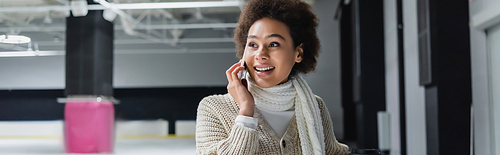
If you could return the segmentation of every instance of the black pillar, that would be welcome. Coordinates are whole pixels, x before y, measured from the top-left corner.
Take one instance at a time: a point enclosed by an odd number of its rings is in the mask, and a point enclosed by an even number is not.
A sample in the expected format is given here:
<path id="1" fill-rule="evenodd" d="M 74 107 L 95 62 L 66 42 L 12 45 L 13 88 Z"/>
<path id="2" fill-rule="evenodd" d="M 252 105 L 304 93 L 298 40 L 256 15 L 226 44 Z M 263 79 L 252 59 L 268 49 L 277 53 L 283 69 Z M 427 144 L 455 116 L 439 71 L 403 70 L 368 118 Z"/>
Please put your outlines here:
<path id="1" fill-rule="evenodd" d="M 441 1 L 425 0 L 419 0 L 418 3 L 419 54 L 420 70 L 420 84 L 425 87 L 427 147 L 427 155 L 441 155 L 445 154 L 462 155 L 470 155 L 470 117 L 471 113 L 470 109 L 472 100 L 471 93 L 471 79 L 469 23 L 468 0 Z"/>
<path id="2" fill-rule="evenodd" d="M 352 33 L 354 45 L 353 48 L 353 96 L 356 107 L 357 129 L 357 144 L 358 148 L 378 148 L 377 115 L 377 111 L 385 111 L 385 74 L 384 23 L 384 8 L 382 0 L 353 0 L 351 5 L 353 26 Z"/>
<path id="3" fill-rule="evenodd" d="M 398 42 L 398 71 L 399 95 L 398 93 L 399 99 L 399 116 L 400 122 L 399 120 L 400 125 L 399 130 L 400 128 L 400 154 L 403 155 L 407 155 L 406 128 L 406 93 L 405 88 L 406 90 L 405 83 L 405 75 L 404 52 L 404 36 L 403 9 L 403 5 L 402 7 L 403 0 L 397 0 L 396 2 L 397 14 L 397 18 L 398 30 L 397 34 Z"/>
<path id="4" fill-rule="evenodd" d="M 66 19 L 66 95 L 79 95 L 112 96 L 113 94 L 112 78 L 113 64 L 113 23 L 107 21 L 102 17 L 103 11 L 101 10 L 89 10 L 87 15 L 82 17 L 75 17 L 72 15 Z M 92 0 L 88 0 L 88 4 L 95 4 Z"/>
<path id="5" fill-rule="evenodd" d="M 353 49 L 354 45 L 353 38 L 353 26 L 354 24 L 352 20 L 352 7 L 351 3 L 345 5 L 344 1 L 340 1 L 337 8 L 336 16 L 336 20 L 339 21 L 340 46 L 341 82 L 341 93 L 342 107 L 344 111 L 343 119 L 344 121 L 344 141 L 356 141 L 357 132 L 356 121 L 356 107 L 353 100 Z"/>

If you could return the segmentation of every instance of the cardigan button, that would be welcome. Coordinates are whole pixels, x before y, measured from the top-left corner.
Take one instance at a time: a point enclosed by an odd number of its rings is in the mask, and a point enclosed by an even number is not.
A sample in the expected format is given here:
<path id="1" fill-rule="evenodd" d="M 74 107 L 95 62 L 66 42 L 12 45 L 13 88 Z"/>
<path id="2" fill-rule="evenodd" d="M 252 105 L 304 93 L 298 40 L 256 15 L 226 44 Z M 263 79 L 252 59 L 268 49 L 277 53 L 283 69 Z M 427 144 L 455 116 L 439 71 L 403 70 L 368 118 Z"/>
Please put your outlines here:
<path id="1" fill-rule="evenodd" d="M 282 146 L 285 148 L 286 147 L 286 143 L 284 139 L 282 142 Z"/>

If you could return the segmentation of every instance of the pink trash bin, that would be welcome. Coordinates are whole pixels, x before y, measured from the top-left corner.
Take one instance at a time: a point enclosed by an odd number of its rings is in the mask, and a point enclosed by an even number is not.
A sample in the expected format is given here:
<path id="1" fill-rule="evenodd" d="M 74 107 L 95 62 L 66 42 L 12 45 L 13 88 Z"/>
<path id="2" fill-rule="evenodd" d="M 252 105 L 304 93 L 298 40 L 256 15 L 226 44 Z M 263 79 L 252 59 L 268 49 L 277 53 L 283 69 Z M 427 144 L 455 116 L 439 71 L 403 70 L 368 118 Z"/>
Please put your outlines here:
<path id="1" fill-rule="evenodd" d="M 109 153 L 113 152 L 114 142 L 114 110 L 113 103 L 109 101 L 93 98 L 93 100 L 68 100 L 65 106 L 65 111 L 64 138 L 65 148 L 67 153 Z"/>

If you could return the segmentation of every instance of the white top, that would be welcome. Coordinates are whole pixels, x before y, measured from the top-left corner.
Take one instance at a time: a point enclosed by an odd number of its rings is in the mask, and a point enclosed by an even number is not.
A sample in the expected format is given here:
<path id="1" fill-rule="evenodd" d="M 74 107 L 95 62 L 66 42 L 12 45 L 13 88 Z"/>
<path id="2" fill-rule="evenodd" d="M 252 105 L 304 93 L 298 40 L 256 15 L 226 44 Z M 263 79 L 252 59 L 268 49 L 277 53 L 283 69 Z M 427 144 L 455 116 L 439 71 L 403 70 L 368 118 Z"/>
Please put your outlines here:
<path id="1" fill-rule="evenodd" d="M 277 112 L 266 110 L 262 108 L 257 108 L 269 124 L 279 137 L 283 136 L 292 118 L 295 113 L 293 109 L 287 111 Z M 257 118 L 244 116 L 242 115 L 238 115 L 235 121 L 237 125 L 238 125 L 250 128 L 255 129 L 257 128 L 258 120 Z"/>
<path id="2" fill-rule="evenodd" d="M 261 113 L 269 124 L 273 129 L 279 137 L 282 137 L 284 134 L 287 128 L 290 121 L 295 113 L 295 111 L 294 110 L 290 110 L 279 112 L 277 112 L 266 110 L 262 108 L 258 108 Z"/>

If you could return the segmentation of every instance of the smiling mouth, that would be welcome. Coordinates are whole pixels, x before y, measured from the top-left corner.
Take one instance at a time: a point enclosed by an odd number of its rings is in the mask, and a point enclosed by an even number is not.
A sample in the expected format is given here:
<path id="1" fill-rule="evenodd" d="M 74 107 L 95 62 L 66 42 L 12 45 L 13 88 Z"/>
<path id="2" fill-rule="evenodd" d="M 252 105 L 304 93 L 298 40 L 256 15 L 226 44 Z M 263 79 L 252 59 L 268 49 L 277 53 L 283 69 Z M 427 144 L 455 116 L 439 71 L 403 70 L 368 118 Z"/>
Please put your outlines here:
<path id="1" fill-rule="evenodd" d="M 276 68 L 274 67 L 270 67 L 260 68 L 254 67 L 255 70 L 261 72 L 270 71 Z"/>

